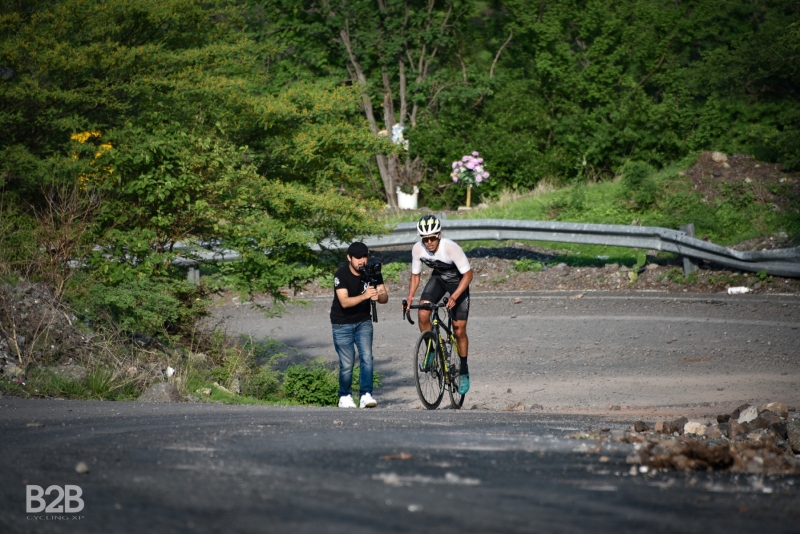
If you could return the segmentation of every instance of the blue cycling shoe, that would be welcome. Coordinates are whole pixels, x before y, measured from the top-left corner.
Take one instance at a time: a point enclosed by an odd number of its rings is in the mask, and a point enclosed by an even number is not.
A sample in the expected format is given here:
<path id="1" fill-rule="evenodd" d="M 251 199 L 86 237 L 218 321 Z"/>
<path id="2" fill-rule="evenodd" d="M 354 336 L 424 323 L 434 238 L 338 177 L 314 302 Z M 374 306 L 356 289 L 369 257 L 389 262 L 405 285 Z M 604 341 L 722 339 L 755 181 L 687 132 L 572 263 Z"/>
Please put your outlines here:
<path id="1" fill-rule="evenodd" d="M 464 375 L 460 375 L 459 380 L 458 393 L 462 395 L 466 394 L 470 388 L 470 384 L 469 373 Z"/>

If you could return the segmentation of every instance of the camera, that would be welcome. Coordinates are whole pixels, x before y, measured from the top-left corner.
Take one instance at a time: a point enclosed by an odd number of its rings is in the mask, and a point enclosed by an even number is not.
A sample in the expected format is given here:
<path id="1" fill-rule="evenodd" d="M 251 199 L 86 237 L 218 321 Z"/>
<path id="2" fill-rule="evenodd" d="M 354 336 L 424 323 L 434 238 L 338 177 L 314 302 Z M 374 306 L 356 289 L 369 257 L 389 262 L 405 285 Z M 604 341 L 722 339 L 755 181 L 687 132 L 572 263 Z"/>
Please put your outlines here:
<path id="1" fill-rule="evenodd" d="M 373 251 L 369 251 L 368 256 L 367 263 L 359 268 L 360 277 L 363 282 L 375 288 L 379 284 L 382 265 L 382 256 L 379 252 Z M 372 318 L 373 322 L 378 322 L 376 302 L 371 300 L 372 310 Z"/>
<path id="2" fill-rule="evenodd" d="M 359 268 L 362 280 L 368 282 L 372 285 L 377 285 L 378 276 L 381 274 L 382 264 L 382 257 L 380 253 L 375 251 L 369 251 L 367 263 Z"/>

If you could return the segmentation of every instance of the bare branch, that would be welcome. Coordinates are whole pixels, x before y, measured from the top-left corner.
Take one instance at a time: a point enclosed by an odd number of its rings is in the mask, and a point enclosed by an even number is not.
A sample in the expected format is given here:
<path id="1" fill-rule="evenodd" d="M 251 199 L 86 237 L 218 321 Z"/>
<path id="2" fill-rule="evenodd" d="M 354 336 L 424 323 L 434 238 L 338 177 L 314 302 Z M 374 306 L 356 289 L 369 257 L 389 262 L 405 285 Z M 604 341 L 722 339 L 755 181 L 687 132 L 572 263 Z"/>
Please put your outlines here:
<path id="1" fill-rule="evenodd" d="M 511 30 L 508 38 L 507 39 L 498 50 L 496 55 L 491 66 L 489 75 L 489 79 L 493 78 L 494 69 L 504 48 L 508 45 L 511 40 L 513 36 L 513 30 Z"/>

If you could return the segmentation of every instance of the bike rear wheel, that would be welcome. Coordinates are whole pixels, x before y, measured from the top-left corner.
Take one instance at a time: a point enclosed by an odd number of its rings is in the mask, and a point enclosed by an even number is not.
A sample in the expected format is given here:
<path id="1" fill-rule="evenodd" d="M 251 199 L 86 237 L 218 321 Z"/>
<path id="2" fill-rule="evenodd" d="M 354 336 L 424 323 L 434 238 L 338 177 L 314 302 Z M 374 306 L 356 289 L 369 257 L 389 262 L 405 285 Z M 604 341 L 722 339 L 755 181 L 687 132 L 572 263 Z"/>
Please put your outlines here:
<path id="1" fill-rule="evenodd" d="M 414 350 L 414 372 L 416 387 L 420 400 L 426 409 L 432 410 L 437 408 L 441 402 L 444 392 L 444 374 L 441 357 L 436 338 L 431 331 L 425 331 L 420 336 Z M 430 362 L 426 362 L 427 352 L 434 349 L 434 356 Z"/>
<path id="2" fill-rule="evenodd" d="M 459 409 L 463 406 L 465 395 L 458 392 L 460 373 L 460 359 L 454 342 L 448 354 L 446 354 L 448 365 L 449 380 L 448 381 L 448 390 L 452 408 L 455 409 Z"/>

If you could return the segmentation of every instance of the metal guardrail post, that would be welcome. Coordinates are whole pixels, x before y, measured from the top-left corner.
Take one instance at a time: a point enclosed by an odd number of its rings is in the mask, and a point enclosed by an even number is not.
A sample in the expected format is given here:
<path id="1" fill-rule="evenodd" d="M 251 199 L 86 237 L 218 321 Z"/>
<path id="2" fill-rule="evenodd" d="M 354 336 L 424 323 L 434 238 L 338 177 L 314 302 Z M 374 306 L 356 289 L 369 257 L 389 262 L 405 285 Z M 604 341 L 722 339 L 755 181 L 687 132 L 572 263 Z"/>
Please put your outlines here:
<path id="1" fill-rule="evenodd" d="M 692 259 L 684 255 L 683 260 L 684 277 L 687 277 L 693 272 L 698 269 L 698 264 Z M 689 237 L 695 238 L 694 223 L 689 223 L 685 225 L 680 227 L 680 230 L 684 232 Z"/>
<path id="2" fill-rule="evenodd" d="M 200 279 L 200 272 L 199 267 L 189 267 L 187 271 L 187 281 L 192 285 L 199 285 Z"/>

